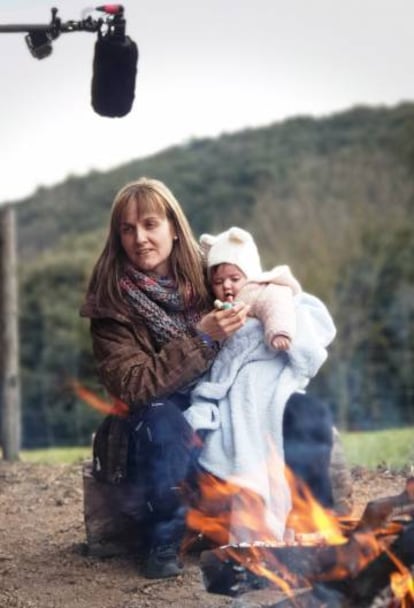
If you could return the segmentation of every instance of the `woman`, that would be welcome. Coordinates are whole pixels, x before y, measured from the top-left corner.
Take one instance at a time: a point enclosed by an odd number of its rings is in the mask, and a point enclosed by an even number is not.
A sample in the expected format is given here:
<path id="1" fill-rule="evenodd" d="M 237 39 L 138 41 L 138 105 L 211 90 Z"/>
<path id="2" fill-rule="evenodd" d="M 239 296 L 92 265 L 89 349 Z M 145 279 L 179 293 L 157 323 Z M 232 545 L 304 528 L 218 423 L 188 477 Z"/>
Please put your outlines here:
<path id="1" fill-rule="evenodd" d="M 91 318 L 91 333 L 98 374 L 107 391 L 128 406 L 125 418 L 113 416 L 104 421 L 97 433 L 94 448 L 94 464 L 96 477 L 113 483 L 133 478 L 139 498 L 127 508 L 143 523 L 148 534 L 149 553 L 144 566 L 144 574 L 151 578 L 177 576 L 182 569 L 176 554 L 184 531 L 184 509 L 180 495 L 180 487 L 189 470 L 193 446 L 193 433 L 181 412 L 189 405 L 188 396 L 194 381 L 209 368 L 217 351 L 217 343 L 235 333 L 245 323 L 248 307 L 241 304 L 230 310 L 212 311 L 211 299 L 206 287 L 201 254 L 182 209 L 170 190 L 160 181 L 143 178 L 124 186 L 116 196 L 112 208 L 109 232 L 104 248 L 93 270 L 81 315 Z"/>

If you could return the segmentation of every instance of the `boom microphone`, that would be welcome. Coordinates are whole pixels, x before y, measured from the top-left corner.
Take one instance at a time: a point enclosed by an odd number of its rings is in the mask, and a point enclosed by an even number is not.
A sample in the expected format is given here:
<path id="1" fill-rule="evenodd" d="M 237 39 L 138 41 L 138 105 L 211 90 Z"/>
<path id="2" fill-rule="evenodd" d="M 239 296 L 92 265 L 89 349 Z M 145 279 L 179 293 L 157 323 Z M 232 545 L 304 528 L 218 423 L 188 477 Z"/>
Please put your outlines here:
<path id="1" fill-rule="evenodd" d="M 103 37 L 99 37 L 95 44 L 93 67 L 92 90 L 92 107 L 99 115 L 110 117 L 122 117 L 130 111 L 134 100 L 138 57 L 138 49 L 136 43 L 127 36 L 107 35 Z"/>
<path id="2" fill-rule="evenodd" d="M 62 33 L 82 31 L 91 32 L 98 32 L 98 39 L 95 45 L 91 94 L 92 107 L 99 115 L 111 117 L 122 117 L 130 111 L 134 100 L 138 58 L 138 49 L 136 44 L 130 37 L 125 35 L 126 22 L 124 16 L 124 7 L 120 4 L 105 4 L 92 9 L 105 13 L 106 17 L 102 19 L 93 19 L 90 15 L 80 21 L 73 21 L 63 22 L 57 16 L 57 8 L 51 8 L 52 17 L 49 24 L 34 24 L 0 25 L 0 33 L 27 32 L 25 39 L 32 55 L 38 59 L 42 59 L 50 55 L 52 51 L 52 42 Z"/>

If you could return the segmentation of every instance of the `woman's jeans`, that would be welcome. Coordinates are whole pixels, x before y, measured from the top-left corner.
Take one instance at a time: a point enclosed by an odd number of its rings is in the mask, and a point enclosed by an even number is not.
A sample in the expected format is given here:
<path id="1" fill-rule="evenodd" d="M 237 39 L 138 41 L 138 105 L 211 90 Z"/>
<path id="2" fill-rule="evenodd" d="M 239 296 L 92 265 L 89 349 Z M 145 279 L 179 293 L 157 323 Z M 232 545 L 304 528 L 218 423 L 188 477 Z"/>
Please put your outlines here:
<path id="1" fill-rule="evenodd" d="M 330 475 L 330 464 L 333 441 L 333 423 L 332 416 L 327 406 L 320 400 L 308 394 L 294 393 L 287 401 L 284 413 L 283 428 L 285 459 L 286 463 L 296 477 L 305 482 L 316 499 L 324 506 L 331 508 L 334 505 Z"/>
<path id="2" fill-rule="evenodd" d="M 185 531 L 185 517 L 186 511 L 182 495 L 183 486 L 195 458 L 194 432 L 183 416 L 180 407 L 179 399 L 171 398 L 152 402 L 140 412 L 130 416 L 131 435 L 128 459 L 128 479 L 133 490 L 133 494 L 123 510 L 141 524 L 146 536 L 146 542 L 151 546 L 179 544 Z"/>
<path id="3" fill-rule="evenodd" d="M 145 545 L 151 547 L 162 545 L 179 545 L 184 535 L 186 510 L 183 494 L 183 488 L 197 471 L 197 459 L 200 449 L 200 442 L 196 440 L 194 432 L 183 416 L 181 402 L 174 396 L 167 399 L 152 402 L 140 412 L 129 417 L 130 435 L 128 462 L 128 486 L 132 489 L 122 507 L 123 512 L 135 520 L 143 532 Z M 283 430 L 286 462 L 296 475 L 308 485 L 317 499 L 324 505 L 330 507 L 333 503 L 329 471 L 329 465 L 332 446 L 332 419 L 329 411 L 322 402 L 309 396 L 296 393 L 290 397 L 286 405 Z"/>

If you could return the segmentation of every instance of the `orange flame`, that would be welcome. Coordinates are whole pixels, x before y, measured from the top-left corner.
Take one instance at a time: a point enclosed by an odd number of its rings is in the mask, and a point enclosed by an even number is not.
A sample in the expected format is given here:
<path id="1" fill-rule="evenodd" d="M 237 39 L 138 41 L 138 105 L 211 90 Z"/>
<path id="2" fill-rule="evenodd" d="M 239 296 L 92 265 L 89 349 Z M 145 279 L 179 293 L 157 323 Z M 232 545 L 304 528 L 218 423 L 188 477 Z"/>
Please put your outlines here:
<path id="1" fill-rule="evenodd" d="M 390 575 L 390 583 L 391 589 L 395 597 L 400 600 L 400 604 L 401 608 L 412 608 L 414 605 L 414 580 L 411 572 L 397 557 L 391 550 L 385 548 L 384 550 L 388 556 L 394 563 L 398 569 Z"/>
<path id="2" fill-rule="evenodd" d="M 315 544 L 315 539 L 319 537 L 319 541 L 334 545 L 338 545 L 348 542 L 342 531 L 340 521 L 336 515 L 331 511 L 325 508 L 315 499 L 310 490 L 304 482 L 294 476 L 287 466 L 285 472 L 291 490 L 292 500 L 292 509 L 288 518 L 287 526 L 294 529 L 298 540 L 301 540 L 301 544 L 307 544 L 307 539 L 311 544 Z"/>
<path id="3" fill-rule="evenodd" d="M 227 545 L 230 540 L 231 518 L 235 516 L 239 518 L 239 523 L 246 531 L 249 536 L 254 534 L 255 538 L 265 541 L 270 541 L 274 539 L 274 535 L 269 531 L 265 523 L 263 502 L 259 495 L 252 491 L 242 487 L 234 482 L 224 481 L 207 472 L 199 474 L 198 481 L 200 492 L 196 505 L 189 509 L 187 516 L 187 524 L 190 529 L 200 532 L 217 545 Z M 237 512 L 234 512 L 236 504 Z"/>
<path id="4" fill-rule="evenodd" d="M 117 398 L 113 398 L 113 403 L 111 404 L 101 398 L 93 392 L 85 388 L 76 380 L 70 380 L 70 386 L 77 396 L 90 406 L 104 414 L 112 414 L 122 416 L 126 416 L 129 412 L 129 408 L 124 402 Z"/>
<path id="5" fill-rule="evenodd" d="M 199 481 L 200 495 L 196 506 L 189 509 L 187 516 L 187 527 L 199 532 L 211 541 L 225 550 L 226 555 L 232 558 L 237 562 L 247 564 L 250 571 L 259 576 L 267 579 L 287 594 L 291 596 L 291 589 L 297 579 L 284 565 L 279 563 L 273 555 L 267 555 L 264 560 L 263 543 L 275 543 L 274 534 L 266 527 L 265 510 L 262 498 L 253 491 L 243 487 L 236 483 L 222 480 L 207 472 L 199 474 Z M 230 540 L 230 533 L 235 516 L 237 520 L 236 526 L 239 531 L 243 529 L 246 535 L 256 539 L 254 543 L 247 545 L 243 544 L 243 559 L 237 549 L 241 546 L 228 544 Z"/>
<path id="6" fill-rule="evenodd" d="M 401 608 L 411 608 L 414 604 L 414 583 L 413 578 L 410 571 L 406 569 L 405 572 L 395 572 L 391 574 L 391 588 L 394 595 L 397 598 L 401 601 Z"/>
<path id="7" fill-rule="evenodd" d="M 246 550 L 241 561 L 240 552 L 236 546 L 229 545 L 225 547 L 225 552 L 227 556 L 247 567 L 253 573 L 258 576 L 266 579 L 272 584 L 277 587 L 287 595 L 293 599 L 293 588 L 304 587 L 305 583 L 282 563 L 277 558 L 269 549 L 264 548 L 259 544 L 251 544 Z"/>
<path id="8" fill-rule="evenodd" d="M 352 531 L 351 518 L 338 518 L 334 512 L 325 508 L 316 500 L 307 486 L 295 477 L 291 471 L 285 469 L 285 476 L 291 491 L 292 507 L 286 522 L 286 530 L 294 530 L 294 538 L 284 540 L 276 539 L 274 533 L 266 526 L 266 521 L 272 521 L 267 516 L 265 503 L 259 495 L 243 486 L 243 482 L 237 483 L 222 480 L 207 472 L 200 473 L 198 482 L 199 492 L 197 503 L 192 505 L 188 512 L 187 527 L 199 533 L 221 548 L 217 556 L 232 559 L 235 563 L 239 563 L 258 576 L 263 577 L 289 595 L 293 587 L 302 586 L 310 583 L 294 574 L 280 561 L 283 557 L 281 551 L 286 545 L 315 547 L 330 546 L 332 559 L 323 572 L 312 575 L 315 580 L 336 580 L 355 575 L 384 550 L 374 532 L 354 532 L 350 540 L 348 533 Z M 230 533 L 236 519 L 238 530 L 245 530 L 244 537 L 254 539 L 251 543 L 231 544 Z M 281 467 L 273 467 L 279 472 Z"/>

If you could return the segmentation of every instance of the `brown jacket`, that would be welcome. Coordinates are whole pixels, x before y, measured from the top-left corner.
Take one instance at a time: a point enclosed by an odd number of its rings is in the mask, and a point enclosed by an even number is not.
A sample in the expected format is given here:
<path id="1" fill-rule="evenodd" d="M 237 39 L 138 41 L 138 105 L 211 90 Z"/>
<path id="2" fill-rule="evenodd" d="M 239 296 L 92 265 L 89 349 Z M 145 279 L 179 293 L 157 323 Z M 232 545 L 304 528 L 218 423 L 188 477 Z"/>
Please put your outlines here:
<path id="1" fill-rule="evenodd" d="M 100 379 L 109 393 L 125 402 L 133 413 L 151 400 L 165 397 L 185 386 L 209 368 L 216 354 L 215 349 L 207 345 L 195 331 L 193 336 L 185 336 L 172 340 L 159 349 L 157 349 L 143 318 L 132 314 L 128 317 L 108 308 L 96 308 L 93 297 L 89 297 L 81 309 L 81 316 L 90 318 L 93 350 Z"/>

